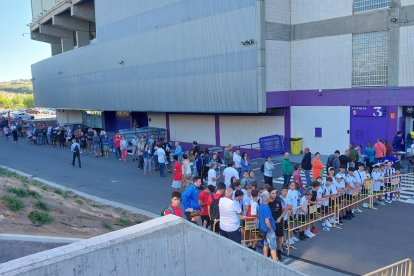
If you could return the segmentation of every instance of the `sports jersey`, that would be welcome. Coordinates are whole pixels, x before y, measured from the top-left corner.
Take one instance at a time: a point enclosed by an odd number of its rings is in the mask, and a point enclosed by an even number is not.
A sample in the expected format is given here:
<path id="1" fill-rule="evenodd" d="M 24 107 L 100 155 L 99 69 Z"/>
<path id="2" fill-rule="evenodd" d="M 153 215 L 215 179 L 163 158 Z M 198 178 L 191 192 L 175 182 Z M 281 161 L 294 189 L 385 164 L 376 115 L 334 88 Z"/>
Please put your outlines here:
<path id="1" fill-rule="evenodd" d="M 388 178 L 394 175 L 395 173 L 395 169 L 391 167 L 392 168 L 388 168 L 388 166 L 384 171 L 384 177 L 389 177 L 385 179 L 385 183 L 387 184 L 391 184 L 391 178 Z"/>
<path id="2" fill-rule="evenodd" d="M 331 185 L 326 185 L 323 191 L 323 196 L 325 196 L 336 195 L 337 193 L 335 186 Z M 325 198 L 322 203 L 323 206 L 328 206 L 330 201 L 330 198 Z"/>
<path id="3" fill-rule="evenodd" d="M 371 173 L 373 184 L 373 189 L 376 193 L 377 192 L 379 191 L 381 186 L 383 186 L 383 182 L 379 181 L 380 180 L 384 177 L 382 172 L 380 171 L 374 171 Z"/>
<path id="4" fill-rule="evenodd" d="M 299 192 L 296 190 L 292 190 L 290 189 L 288 190 L 287 199 L 289 203 L 292 207 L 292 208 L 296 208 L 298 206 L 298 202 L 300 198 Z"/>

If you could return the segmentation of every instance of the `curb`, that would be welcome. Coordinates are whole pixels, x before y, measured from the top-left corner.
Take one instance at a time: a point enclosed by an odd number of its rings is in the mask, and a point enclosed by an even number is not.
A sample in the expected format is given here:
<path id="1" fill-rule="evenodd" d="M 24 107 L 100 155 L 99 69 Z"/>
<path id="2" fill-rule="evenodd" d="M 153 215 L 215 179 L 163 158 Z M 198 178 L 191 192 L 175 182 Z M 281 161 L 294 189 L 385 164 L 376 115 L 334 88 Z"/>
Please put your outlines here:
<path id="1" fill-rule="evenodd" d="M 65 243 L 63 244 L 71 243 L 83 240 L 85 239 L 79 238 L 60 237 L 48 236 L 24 235 L 16 234 L 0 234 L 0 241 L 18 241 L 33 242 L 54 243 Z"/>
<path id="2" fill-rule="evenodd" d="M 97 202 L 103 204 L 111 206 L 117 208 L 121 208 L 126 210 L 132 213 L 144 215 L 150 218 L 156 218 L 160 217 L 160 215 L 138 208 L 128 205 L 116 202 L 98 197 L 61 185 L 38 177 L 34 177 L 34 176 L 15 169 L 2 165 L 0 165 L 0 168 L 2 168 L 10 171 L 33 180 L 35 180 L 47 185 L 55 188 L 59 188 L 65 191 L 70 191 L 78 195 L 83 197 Z"/>

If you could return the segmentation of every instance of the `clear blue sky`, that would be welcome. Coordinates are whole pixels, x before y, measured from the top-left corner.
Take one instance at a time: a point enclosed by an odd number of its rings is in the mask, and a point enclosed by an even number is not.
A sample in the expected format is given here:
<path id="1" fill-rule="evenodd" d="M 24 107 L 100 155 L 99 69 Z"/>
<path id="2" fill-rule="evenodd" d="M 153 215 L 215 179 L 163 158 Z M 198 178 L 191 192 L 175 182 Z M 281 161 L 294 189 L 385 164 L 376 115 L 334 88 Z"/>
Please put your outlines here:
<path id="1" fill-rule="evenodd" d="M 0 0 L 0 38 L 0 81 L 4 81 L 24 78 L 29 80 L 31 77 L 31 72 L 30 65 L 51 56 L 51 49 L 49 44 L 31 40 L 29 34 L 21 35 L 24 33 L 29 33 L 29 27 L 25 26 L 31 21 L 31 0 Z"/>

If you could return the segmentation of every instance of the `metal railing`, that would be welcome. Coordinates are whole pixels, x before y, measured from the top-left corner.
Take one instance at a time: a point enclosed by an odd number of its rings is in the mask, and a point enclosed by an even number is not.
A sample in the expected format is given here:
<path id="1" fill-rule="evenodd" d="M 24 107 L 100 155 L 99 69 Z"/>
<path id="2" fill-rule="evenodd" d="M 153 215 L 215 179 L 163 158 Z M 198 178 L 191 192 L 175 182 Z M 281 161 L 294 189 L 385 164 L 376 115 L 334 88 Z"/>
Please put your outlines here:
<path id="1" fill-rule="evenodd" d="M 412 276 L 412 263 L 411 259 L 407 258 L 407 259 L 402 260 L 393 264 L 389 265 L 374 271 L 363 275 L 366 276 Z"/>

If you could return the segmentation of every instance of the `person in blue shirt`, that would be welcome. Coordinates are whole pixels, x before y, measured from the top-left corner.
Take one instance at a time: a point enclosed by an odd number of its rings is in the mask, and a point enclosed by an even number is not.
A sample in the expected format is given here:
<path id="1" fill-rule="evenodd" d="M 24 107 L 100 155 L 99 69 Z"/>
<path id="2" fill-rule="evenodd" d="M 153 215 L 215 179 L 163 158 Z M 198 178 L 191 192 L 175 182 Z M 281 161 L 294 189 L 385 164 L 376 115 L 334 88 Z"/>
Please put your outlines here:
<path id="1" fill-rule="evenodd" d="M 182 160 L 182 152 L 183 154 L 182 148 L 178 141 L 176 141 L 175 144 L 175 150 L 173 154 L 173 155 L 177 155 L 178 157 L 178 161 L 181 162 Z"/>
<path id="2" fill-rule="evenodd" d="M 258 211 L 259 219 L 259 227 L 261 231 L 266 232 L 266 236 L 264 240 L 263 252 L 264 256 L 268 257 L 268 251 L 270 247 L 271 256 L 273 260 L 278 260 L 277 255 L 277 251 L 276 234 L 275 232 L 276 228 L 276 224 L 274 219 L 272 215 L 271 209 L 269 208 L 268 204 L 270 200 L 270 195 L 268 191 L 266 191 L 261 194 L 262 201 Z"/>
<path id="3" fill-rule="evenodd" d="M 183 209 L 185 213 L 187 220 L 191 221 L 192 222 L 196 222 L 192 219 L 191 215 L 192 211 L 197 211 L 201 210 L 198 199 L 199 197 L 199 188 L 201 185 L 201 178 L 197 177 L 193 177 L 193 183 L 183 192 L 182 197 L 182 201 Z"/>

